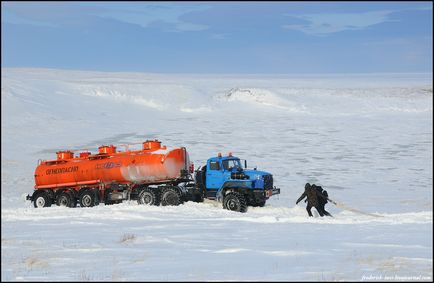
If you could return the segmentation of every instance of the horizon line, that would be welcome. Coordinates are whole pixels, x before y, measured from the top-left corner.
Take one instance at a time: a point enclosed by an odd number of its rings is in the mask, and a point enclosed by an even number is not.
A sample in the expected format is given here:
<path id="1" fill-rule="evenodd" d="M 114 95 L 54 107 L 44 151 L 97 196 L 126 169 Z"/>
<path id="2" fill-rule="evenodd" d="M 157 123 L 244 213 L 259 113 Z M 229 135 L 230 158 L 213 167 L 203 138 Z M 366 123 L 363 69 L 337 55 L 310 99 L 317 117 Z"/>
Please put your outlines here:
<path id="1" fill-rule="evenodd" d="M 396 75 L 401 75 L 422 74 L 431 75 L 434 73 L 432 71 L 422 72 L 421 71 L 415 72 L 344 72 L 322 73 L 306 73 L 308 72 L 300 73 L 225 73 L 221 72 L 215 73 L 208 73 L 200 72 L 196 73 L 192 72 L 164 72 L 142 71 L 128 71 L 120 70 L 122 71 L 100 70 L 78 69 L 62 68 L 40 67 L 3 67 L 2 65 L 1 69 L 17 69 L 30 70 L 34 69 L 39 70 L 56 70 L 78 72 L 90 72 L 113 73 L 122 73 L 145 74 L 172 75 L 235 75 L 246 76 L 257 75 L 268 76 L 272 75 L 276 76 L 295 75 L 377 75 L 381 74 Z"/>

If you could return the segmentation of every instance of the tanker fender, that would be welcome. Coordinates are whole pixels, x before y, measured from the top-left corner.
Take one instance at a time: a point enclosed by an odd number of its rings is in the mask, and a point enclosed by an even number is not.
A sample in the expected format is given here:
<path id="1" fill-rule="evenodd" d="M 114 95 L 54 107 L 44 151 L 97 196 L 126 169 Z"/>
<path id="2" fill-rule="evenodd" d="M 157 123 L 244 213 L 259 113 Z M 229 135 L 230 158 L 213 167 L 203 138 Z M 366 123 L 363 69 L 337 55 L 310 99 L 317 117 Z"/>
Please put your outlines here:
<path id="1" fill-rule="evenodd" d="M 43 189 L 35 189 L 32 195 L 33 196 L 27 195 L 26 199 L 32 201 L 34 201 L 37 195 L 38 194 L 42 192 L 48 194 L 52 200 L 55 199 L 55 194 L 53 190 Z"/>
<path id="2" fill-rule="evenodd" d="M 78 196 L 78 192 L 72 188 L 64 188 L 57 190 L 55 193 L 54 197 L 57 198 L 60 194 L 64 192 L 68 192 L 72 194 L 73 196 L 73 197 L 77 198 Z"/>

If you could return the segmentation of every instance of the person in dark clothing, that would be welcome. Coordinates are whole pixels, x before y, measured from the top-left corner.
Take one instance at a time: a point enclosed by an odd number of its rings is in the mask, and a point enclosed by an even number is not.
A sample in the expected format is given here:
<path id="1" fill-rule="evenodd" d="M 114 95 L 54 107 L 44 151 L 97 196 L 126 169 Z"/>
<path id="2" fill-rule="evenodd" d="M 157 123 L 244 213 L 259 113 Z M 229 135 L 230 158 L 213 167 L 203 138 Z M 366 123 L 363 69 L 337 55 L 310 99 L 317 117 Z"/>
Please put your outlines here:
<path id="1" fill-rule="evenodd" d="M 324 189 L 320 186 L 317 186 L 313 184 L 312 187 L 314 187 L 317 191 L 318 195 L 318 199 L 319 207 L 324 215 L 332 217 L 332 216 L 329 212 L 325 210 L 325 204 L 329 203 L 328 202 L 328 194 L 326 190 L 322 190 Z"/>
<path id="2" fill-rule="evenodd" d="M 313 216 L 311 210 L 312 207 L 315 207 L 321 217 L 324 216 L 323 212 L 319 205 L 318 197 L 318 193 L 317 190 L 308 183 L 306 183 L 305 186 L 305 190 L 304 192 L 296 202 L 297 205 L 302 199 L 306 197 L 307 205 L 306 209 L 310 218 Z"/>

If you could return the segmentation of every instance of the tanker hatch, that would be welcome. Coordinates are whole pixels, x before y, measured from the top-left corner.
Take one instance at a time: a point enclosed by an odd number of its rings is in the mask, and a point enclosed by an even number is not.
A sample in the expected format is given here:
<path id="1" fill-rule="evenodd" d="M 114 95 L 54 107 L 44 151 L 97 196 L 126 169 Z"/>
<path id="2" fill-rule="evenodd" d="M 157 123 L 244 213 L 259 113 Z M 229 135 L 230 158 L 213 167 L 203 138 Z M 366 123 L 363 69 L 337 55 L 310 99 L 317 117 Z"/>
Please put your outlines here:
<path id="1" fill-rule="evenodd" d="M 156 139 L 154 140 L 148 140 L 143 143 L 143 150 L 157 150 L 161 148 L 161 142 Z"/>
<path id="2" fill-rule="evenodd" d="M 60 151 L 56 152 L 57 156 L 57 160 L 62 160 L 69 159 L 73 158 L 73 152 L 68 150 L 64 151 Z"/>
<path id="3" fill-rule="evenodd" d="M 103 145 L 98 148 L 100 154 L 112 154 L 116 153 L 116 146 L 110 145 L 111 146 Z"/>
<path id="4" fill-rule="evenodd" d="M 90 152 L 80 152 L 79 156 L 80 158 L 87 157 L 92 153 Z"/>

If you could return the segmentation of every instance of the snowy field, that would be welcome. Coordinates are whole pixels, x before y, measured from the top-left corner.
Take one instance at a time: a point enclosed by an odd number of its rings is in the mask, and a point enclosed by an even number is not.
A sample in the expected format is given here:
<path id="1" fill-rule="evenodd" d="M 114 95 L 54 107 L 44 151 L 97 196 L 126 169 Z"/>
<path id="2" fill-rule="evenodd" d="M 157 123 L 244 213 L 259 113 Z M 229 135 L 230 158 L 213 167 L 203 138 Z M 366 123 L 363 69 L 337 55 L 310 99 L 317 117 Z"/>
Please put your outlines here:
<path id="1" fill-rule="evenodd" d="M 308 280 L 431 280 L 433 275 L 432 229 L 433 151 L 433 99 L 431 74 L 313 75 L 172 75 L 68 71 L 44 69 L 14 69 L 2 68 L 1 116 L 2 227 L 1 281 L 70 281 L 229 280 L 233 281 Z M 272 197 L 264 208 L 251 208 L 244 214 L 223 210 L 218 202 L 186 203 L 177 207 L 140 206 L 133 201 L 115 205 L 73 209 L 54 206 L 37 210 L 24 197 L 33 191 L 33 175 L 38 159 L 55 159 L 55 152 L 64 149 L 88 149 L 95 152 L 99 145 L 133 143 L 156 138 L 169 147 L 186 146 L 196 167 L 219 152 L 230 153 L 248 160 L 248 166 L 273 173 L 276 186 L 281 187 L 281 195 Z M 308 218 L 304 204 L 294 205 L 306 182 L 322 185 L 341 206 L 327 205 L 334 218 Z"/>

